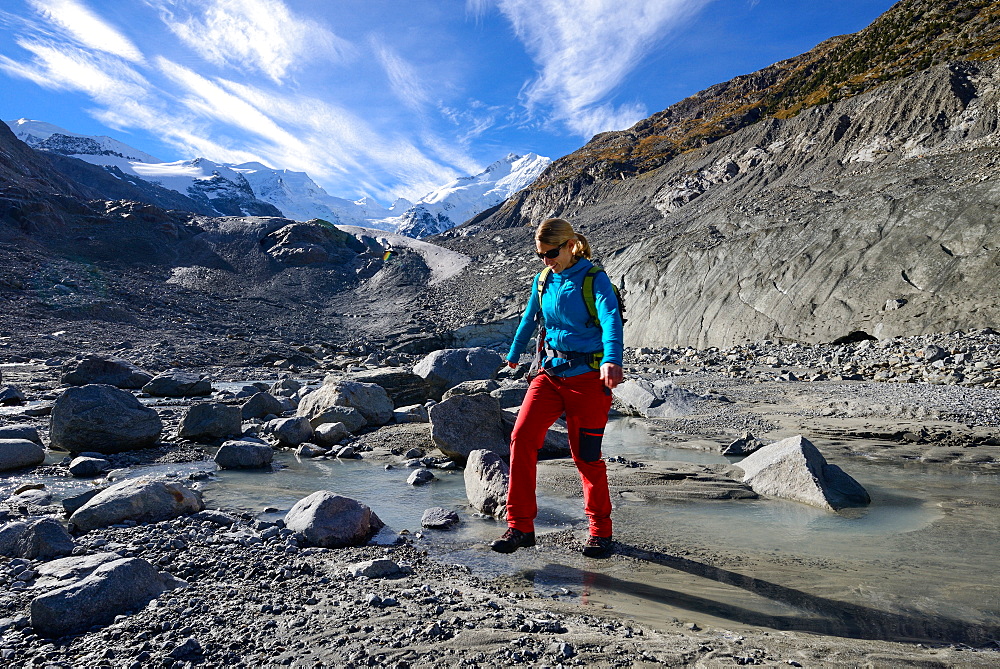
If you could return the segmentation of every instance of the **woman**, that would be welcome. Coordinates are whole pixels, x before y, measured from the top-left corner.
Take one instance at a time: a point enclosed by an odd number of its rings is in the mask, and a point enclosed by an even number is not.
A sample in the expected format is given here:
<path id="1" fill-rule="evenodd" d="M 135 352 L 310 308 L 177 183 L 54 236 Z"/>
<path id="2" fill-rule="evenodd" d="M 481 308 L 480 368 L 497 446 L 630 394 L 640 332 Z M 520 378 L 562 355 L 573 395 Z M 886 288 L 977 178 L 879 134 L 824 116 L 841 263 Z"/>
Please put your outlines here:
<path id="1" fill-rule="evenodd" d="M 585 508 L 591 532 L 582 553 L 589 557 L 607 557 L 612 547 L 611 505 L 605 463 L 601 456 L 601 444 L 612 399 L 611 392 L 622 380 L 622 322 L 617 299 L 609 278 L 602 270 L 592 274 L 595 323 L 584 297 L 584 282 L 592 265 L 590 244 L 563 219 L 547 219 L 538 227 L 535 236 L 536 253 L 548 268 L 534 278 L 531 295 L 507 357 L 507 364 L 514 369 L 536 326 L 539 311 L 544 320 L 545 333 L 542 371 L 532 380 L 514 426 L 511 439 L 510 476 L 507 504 L 508 531 L 490 545 L 493 550 L 504 553 L 535 545 L 534 520 L 538 510 L 535 495 L 537 454 L 549 428 L 565 411 L 571 452 L 582 481 Z"/>

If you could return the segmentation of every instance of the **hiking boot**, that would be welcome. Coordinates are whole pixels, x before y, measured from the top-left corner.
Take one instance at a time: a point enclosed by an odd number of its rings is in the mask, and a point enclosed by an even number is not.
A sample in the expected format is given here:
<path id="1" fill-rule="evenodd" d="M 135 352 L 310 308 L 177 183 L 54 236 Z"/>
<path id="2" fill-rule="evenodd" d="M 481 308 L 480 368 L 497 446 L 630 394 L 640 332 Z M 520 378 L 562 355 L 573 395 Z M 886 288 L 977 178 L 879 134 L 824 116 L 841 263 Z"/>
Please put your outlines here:
<path id="1" fill-rule="evenodd" d="M 611 537 L 600 537 L 591 535 L 585 543 L 582 551 L 584 556 L 592 558 L 606 558 L 611 554 L 613 541 Z"/>
<path id="2" fill-rule="evenodd" d="M 535 537 L 534 532 L 525 533 L 513 528 L 509 528 L 501 537 L 490 544 L 490 548 L 497 552 L 507 554 L 512 553 L 519 548 L 535 546 Z"/>

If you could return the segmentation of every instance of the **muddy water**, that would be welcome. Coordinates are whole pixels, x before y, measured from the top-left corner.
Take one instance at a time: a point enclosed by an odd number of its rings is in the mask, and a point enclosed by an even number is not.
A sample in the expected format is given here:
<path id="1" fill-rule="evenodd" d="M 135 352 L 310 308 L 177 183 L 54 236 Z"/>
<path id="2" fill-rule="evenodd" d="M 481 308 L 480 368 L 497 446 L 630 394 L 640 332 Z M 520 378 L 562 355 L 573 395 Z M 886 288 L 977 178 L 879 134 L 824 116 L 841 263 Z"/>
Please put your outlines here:
<path id="1" fill-rule="evenodd" d="M 668 502 L 615 501 L 616 538 L 625 560 L 594 561 L 557 549 L 544 535 L 586 537 L 580 497 L 539 496 L 539 547 L 503 557 L 488 550 L 486 543 L 504 530 L 503 523 L 473 516 L 467 506 L 462 472 L 435 470 L 436 481 L 416 488 L 405 483 L 412 470 L 352 460 L 301 460 L 282 452 L 275 457 L 280 469 L 269 472 L 223 471 L 200 483 L 208 507 L 245 510 L 269 519 L 278 519 L 300 498 L 322 488 L 366 502 L 394 531 L 409 530 L 412 538 L 445 562 L 466 564 L 483 576 L 504 576 L 526 588 L 586 607 L 611 608 L 655 627 L 676 620 L 736 630 L 752 626 L 881 639 L 959 642 L 981 645 L 1000 638 L 1000 524 L 998 475 L 942 466 L 891 465 L 859 459 L 833 460 L 869 489 L 871 507 L 837 515 L 796 503 L 771 500 Z M 637 424 L 620 419 L 610 424 L 604 454 L 639 460 L 683 460 L 708 464 L 734 461 L 705 450 L 662 448 Z M 464 522 L 449 532 L 420 531 L 422 511 L 435 505 L 459 510 Z M 213 462 L 136 469 L 132 474 L 157 473 L 184 479 L 193 472 L 214 470 Z M 54 478 L 45 482 L 57 500 L 92 486 L 89 482 Z M 0 493 L 6 493 L 32 476 L 0 477 Z"/>

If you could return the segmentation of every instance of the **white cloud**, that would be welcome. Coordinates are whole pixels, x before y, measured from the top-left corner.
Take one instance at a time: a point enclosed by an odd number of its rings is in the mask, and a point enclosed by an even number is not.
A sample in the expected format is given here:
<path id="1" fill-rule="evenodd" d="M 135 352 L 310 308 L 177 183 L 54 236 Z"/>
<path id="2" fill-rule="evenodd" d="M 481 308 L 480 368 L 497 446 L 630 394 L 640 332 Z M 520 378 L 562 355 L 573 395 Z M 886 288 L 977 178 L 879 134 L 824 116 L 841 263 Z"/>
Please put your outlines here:
<path id="1" fill-rule="evenodd" d="M 633 124 L 639 107 L 630 104 L 614 110 L 605 101 L 639 62 L 651 47 L 668 33 L 670 29 L 690 16 L 712 0 L 588 0 L 495 0 L 498 7 L 511 23 L 517 35 L 540 68 L 538 77 L 525 85 L 522 94 L 528 110 L 551 109 L 552 116 L 582 134 L 625 127 L 623 123 Z M 472 11 L 483 12 L 486 0 L 469 0 L 467 7 Z"/>
<path id="2" fill-rule="evenodd" d="M 142 76 L 119 59 L 41 40 L 17 39 L 17 45 L 34 55 L 31 63 L 20 63 L 3 56 L 0 62 L 0 67 L 9 73 L 32 81 L 47 88 L 59 90 L 73 90 L 83 92 L 100 101 L 108 103 L 143 95 L 148 84 Z"/>
<path id="3" fill-rule="evenodd" d="M 260 71 L 279 84 L 291 70 L 317 59 L 343 60 L 355 52 L 351 44 L 315 21 L 297 16 L 280 0 L 146 0 L 159 11 L 163 21 L 184 43 L 207 60 L 219 66 L 229 66 L 241 71 Z"/>
<path id="4" fill-rule="evenodd" d="M 43 17 L 70 35 L 87 48 L 112 54 L 133 62 L 143 61 L 143 56 L 139 49 L 124 35 L 76 0 L 29 0 L 29 4 Z"/>
<path id="5" fill-rule="evenodd" d="M 426 89 L 422 84 L 413 66 L 398 56 L 393 50 L 373 36 L 368 40 L 371 46 L 388 77 L 392 91 L 410 108 L 420 112 L 429 102 L 429 95 Z"/>
<path id="6" fill-rule="evenodd" d="M 570 117 L 565 120 L 566 124 L 575 132 L 581 136 L 589 138 L 601 132 L 628 128 L 649 115 L 646 108 L 641 102 L 629 105 L 622 105 L 617 108 L 610 104 L 600 105 L 592 105 L 577 111 Z"/>

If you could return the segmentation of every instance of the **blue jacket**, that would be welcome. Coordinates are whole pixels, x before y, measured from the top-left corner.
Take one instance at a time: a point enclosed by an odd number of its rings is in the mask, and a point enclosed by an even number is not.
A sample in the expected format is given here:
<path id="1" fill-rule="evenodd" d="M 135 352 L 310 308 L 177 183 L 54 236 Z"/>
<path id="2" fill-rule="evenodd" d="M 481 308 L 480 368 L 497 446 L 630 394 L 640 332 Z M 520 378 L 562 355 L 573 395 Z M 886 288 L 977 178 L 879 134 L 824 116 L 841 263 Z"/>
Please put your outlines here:
<path id="1" fill-rule="evenodd" d="M 545 345 L 551 349 L 581 353 L 603 351 L 602 363 L 622 364 L 623 341 L 621 316 L 610 279 L 605 272 L 598 273 L 594 279 L 595 305 L 601 328 L 589 324 L 590 319 L 582 293 L 583 280 L 592 263 L 582 257 L 571 267 L 559 273 L 551 272 L 541 303 L 546 331 Z M 507 359 L 516 362 L 525 349 L 535 329 L 539 305 L 537 294 L 540 272 L 534 279 L 530 296 L 510 349 Z M 582 362 L 560 372 L 558 376 L 572 376 L 591 371 L 591 367 Z M 543 367 L 549 368 L 564 361 L 560 358 L 545 356 Z"/>

